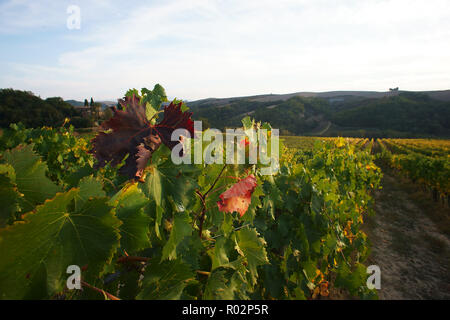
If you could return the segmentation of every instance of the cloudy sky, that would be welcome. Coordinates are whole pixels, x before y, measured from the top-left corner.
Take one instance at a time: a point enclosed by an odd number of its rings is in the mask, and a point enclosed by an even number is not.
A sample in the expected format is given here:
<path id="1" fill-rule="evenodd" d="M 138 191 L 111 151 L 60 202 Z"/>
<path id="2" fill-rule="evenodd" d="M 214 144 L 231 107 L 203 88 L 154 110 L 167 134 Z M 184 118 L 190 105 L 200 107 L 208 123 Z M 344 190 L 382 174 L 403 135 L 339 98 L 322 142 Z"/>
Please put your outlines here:
<path id="1" fill-rule="evenodd" d="M 152 87 L 156 83 L 163 85 L 169 96 L 192 100 L 210 97 L 223 97 L 270 93 L 288 93 L 301 91 L 366 90 L 386 91 L 390 87 L 398 86 L 405 90 L 427 90 L 450 89 L 450 0 L 294 0 L 290 1 L 240 0 L 125 1 L 103 0 L 94 1 L 70 0 L 0 0 L 0 88 L 11 88 L 32 91 L 41 97 L 60 96 L 66 99 L 82 99 L 93 96 L 95 100 L 114 99 L 123 95 L 128 88 Z M 80 7 L 80 29 L 67 28 L 67 20 L 73 21 L 67 10 L 72 4 Z"/>

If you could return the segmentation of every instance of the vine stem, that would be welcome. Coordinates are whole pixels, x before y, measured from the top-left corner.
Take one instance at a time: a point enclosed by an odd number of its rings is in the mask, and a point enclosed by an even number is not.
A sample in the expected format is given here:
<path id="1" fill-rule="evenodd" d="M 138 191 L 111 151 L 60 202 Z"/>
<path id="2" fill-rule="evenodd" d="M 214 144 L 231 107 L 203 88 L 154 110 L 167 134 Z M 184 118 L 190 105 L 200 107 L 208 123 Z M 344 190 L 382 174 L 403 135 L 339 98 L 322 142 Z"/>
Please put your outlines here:
<path id="1" fill-rule="evenodd" d="M 199 233 L 200 239 L 202 236 L 203 224 L 205 219 L 206 211 L 206 205 L 205 200 L 208 194 L 214 187 L 220 178 L 225 169 L 227 165 L 225 164 L 216 178 L 213 183 L 209 188 L 204 194 L 202 194 L 197 190 L 196 189 L 197 196 L 198 194 L 202 202 L 202 208 L 200 220 Z"/>
<path id="2" fill-rule="evenodd" d="M 103 290 L 91 285 L 86 282 L 82 280 L 81 281 L 82 285 L 100 293 L 101 293 L 109 299 L 112 300 L 121 300 L 121 299 Z"/>
<path id="3" fill-rule="evenodd" d="M 205 199 L 208 194 L 214 187 L 220 178 L 225 169 L 227 165 L 225 164 L 219 174 L 216 178 L 212 185 L 210 187 L 205 193 L 203 196 Z"/>
<path id="4" fill-rule="evenodd" d="M 216 188 L 209 193 L 211 194 L 217 192 L 226 188 L 228 186 L 226 185 Z"/>

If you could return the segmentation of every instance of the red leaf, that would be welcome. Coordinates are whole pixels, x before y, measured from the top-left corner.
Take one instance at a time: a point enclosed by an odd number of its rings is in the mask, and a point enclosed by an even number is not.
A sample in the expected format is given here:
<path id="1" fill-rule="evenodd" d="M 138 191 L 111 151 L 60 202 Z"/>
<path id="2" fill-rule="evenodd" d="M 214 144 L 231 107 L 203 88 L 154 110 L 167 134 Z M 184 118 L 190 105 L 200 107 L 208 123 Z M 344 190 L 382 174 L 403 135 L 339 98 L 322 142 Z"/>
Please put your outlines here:
<path id="1" fill-rule="evenodd" d="M 224 192 L 219 196 L 220 199 L 217 203 L 220 210 L 218 211 L 231 213 L 235 211 L 239 213 L 241 217 L 246 213 L 251 202 L 251 196 L 255 189 L 257 185 L 257 181 L 254 175 L 250 174 L 249 176 L 235 184 L 230 188 Z"/>
<path id="2" fill-rule="evenodd" d="M 161 138 L 162 142 L 172 150 L 180 141 L 171 141 L 171 137 L 174 130 L 179 129 L 186 129 L 190 133 L 191 137 L 194 137 L 194 123 L 191 118 L 192 113 L 188 112 L 182 112 L 181 109 L 182 103 L 174 104 L 171 101 L 170 105 L 164 108 L 164 116 L 163 120 L 159 123 L 155 125 L 155 129 L 157 130 L 158 134 Z M 179 155 L 182 156 L 182 154 Z"/>
<path id="3" fill-rule="evenodd" d="M 138 151 L 136 155 L 136 168 L 135 177 L 137 178 L 141 178 L 145 168 L 146 168 L 148 161 L 151 157 L 152 156 L 152 152 L 146 148 L 143 144 L 141 144 L 137 147 Z"/>
<path id="4" fill-rule="evenodd" d="M 189 131 L 193 137 L 194 132 L 191 117 L 192 113 L 181 111 L 181 103 L 176 105 L 172 103 L 164 108 L 164 119 L 153 127 L 146 118 L 145 111 L 145 106 L 140 104 L 139 99 L 134 95 L 119 101 L 124 110 L 115 110 L 114 116 L 109 120 L 102 123 L 101 129 L 112 132 L 100 132 L 92 141 L 93 147 L 91 151 L 97 159 L 96 168 L 105 166 L 108 161 L 113 165 L 118 165 L 128 153 L 129 155 L 124 166 L 120 168 L 119 172 L 132 178 L 140 179 L 145 168 L 154 151 L 159 148 L 161 141 L 171 149 L 177 145 L 181 141 L 171 141 L 171 135 L 174 130 L 179 128 L 183 128 Z M 184 154 L 181 152 L 180 157 Z"/>
<path id="5" fill-rule="evenodd" d="M 108 133 L 100 132 L 92 141 L 93 147 L 91 151 L 97 160 L 96 168 L 103 167 L 106 163 L 111 161 L 112 166 L 120 163 L 127 154 L 129 154 L 124 166 L 118 172 L 127 175 L 131 178 L 138 177 L 137 173 L 138 146 L 143 143 L 147 149 L 151 149 L 145 142 L 144 138 L 151 136 L 154 130 L 150 125 L 145 116 L 145 110 L 143 106 L 139 104 L 139 99 L 134 96 L 128 97 L 124 100 L 118 101 L 126 110 L 116 110 L 114 116 L 109 120 L 102 123 L 101 129 L 105 131 L 112 131 Z"/>

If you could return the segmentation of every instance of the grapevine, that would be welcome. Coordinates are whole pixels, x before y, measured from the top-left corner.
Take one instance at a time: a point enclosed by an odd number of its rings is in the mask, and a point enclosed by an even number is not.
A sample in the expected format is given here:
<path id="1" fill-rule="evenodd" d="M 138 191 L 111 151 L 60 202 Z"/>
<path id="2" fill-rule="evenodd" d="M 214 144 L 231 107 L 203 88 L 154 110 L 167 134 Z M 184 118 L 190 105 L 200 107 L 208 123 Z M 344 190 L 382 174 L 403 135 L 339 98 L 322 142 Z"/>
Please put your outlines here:
<path id="1" fill-rule="evenodd" d="M 373 142 L 338 139 L 318 139 L 304 149 L 281 147 L 280 171 L 271 175 L 261 175 L 262 165 L 185 164 L 175 165 L 171 160 L 171 150 L 179 141 L 171 142 L 170 136 L 174 129 L 183 128 L 193 133 L 191 115 L 182 101 L 173 101 L 160 113 L 160 99 L 156 102 L 148 97 L 150 93 L 133 91 L 122 100 L 123 110 L 117 110 L 113 118 L 102 125 L 97 136 L 91 141 L 75 135 L 72 127 L 67 124 L 59 128 L 26 129 L 15 124 L 1 138 L 0 179 L 2 206 L 0 213 L 0 299 L 169 299 L 327 299 L 338 289 L 360 298 L 377 298 L 376 292 L 366 287 L 367 274 L 364 263 L 369 251 L 369 242 L 361 227 L 365 216 L 372 212 L 372 194 L 379 186 L 381 173 L 370 153 Z M 69 265 L 81 266 L 81 290 L 68 290 L 66 282 L 69 275 L 66 270 Z M 243 129 L 269 127 L 246 118 L 243 122 Z"/>

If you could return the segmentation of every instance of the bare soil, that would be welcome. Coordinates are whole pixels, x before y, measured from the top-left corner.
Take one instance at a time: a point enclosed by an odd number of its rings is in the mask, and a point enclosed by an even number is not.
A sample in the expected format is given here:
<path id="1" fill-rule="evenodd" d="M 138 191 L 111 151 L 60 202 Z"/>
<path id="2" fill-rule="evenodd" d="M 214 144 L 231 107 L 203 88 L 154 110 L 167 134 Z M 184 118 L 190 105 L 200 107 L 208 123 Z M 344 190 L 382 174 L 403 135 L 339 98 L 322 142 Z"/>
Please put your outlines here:
<path id="1" fill-rule="evenodd" d="M 366 265 L 378 265 L 381 270 L 381 288 L 378 293 L 380 299 L 450 299 L 450 210 L 447 204 L 436 202 L 422 190 L 405 179 L 400 177 L 388 168 L 383 168 L 382 189 L 375 194 L 375 215 L 366 219 L 366 231 L 372 244 L 372 251 Z"/>

